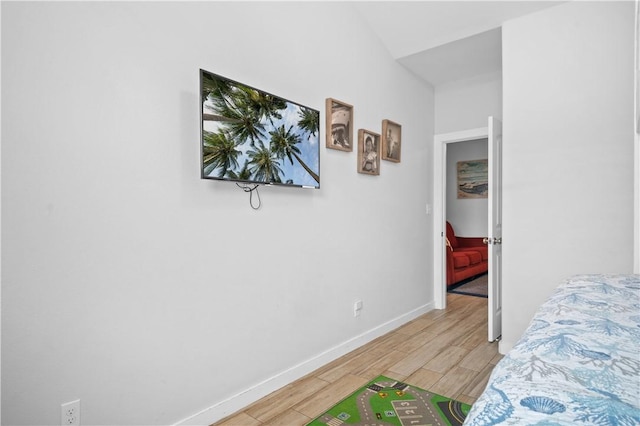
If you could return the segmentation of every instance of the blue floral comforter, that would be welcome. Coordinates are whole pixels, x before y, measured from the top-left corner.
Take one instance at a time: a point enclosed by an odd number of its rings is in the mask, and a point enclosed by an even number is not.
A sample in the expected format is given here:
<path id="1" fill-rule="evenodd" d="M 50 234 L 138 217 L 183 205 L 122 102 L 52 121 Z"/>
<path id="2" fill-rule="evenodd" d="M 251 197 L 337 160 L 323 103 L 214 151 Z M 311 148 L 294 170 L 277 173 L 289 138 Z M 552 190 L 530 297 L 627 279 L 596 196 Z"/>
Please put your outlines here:
<path id="1" fill-rule="evenodd" d="M 464 425 L 490 425 L 499 424 L 522 425 L 640 425 L 640 275 L 580 275 L 563 282 L 549 299 L 540 307 L 525 333 L 514 347 L 496 366 L 483 393 L 472 407 Z"/>

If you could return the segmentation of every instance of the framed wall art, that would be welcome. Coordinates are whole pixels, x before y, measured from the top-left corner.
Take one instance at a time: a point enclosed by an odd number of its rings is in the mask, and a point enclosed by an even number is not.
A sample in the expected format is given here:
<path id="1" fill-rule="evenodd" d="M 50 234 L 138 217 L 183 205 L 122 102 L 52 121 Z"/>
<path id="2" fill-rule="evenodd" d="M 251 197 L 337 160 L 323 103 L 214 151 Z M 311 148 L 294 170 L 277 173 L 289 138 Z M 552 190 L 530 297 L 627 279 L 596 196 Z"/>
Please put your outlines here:
<path id="1" fill-rule="evenodd" d="M 372 175 L 380 175 L 380 162 L 381 138 L 379 134 L 363 129 L 359 129 L 358 134 L 358 160 L 357 171 L 360 173 Z"/>
<path id="2" fill-rule="evenodd" d="M 349 152 L 353 150 L 353 106 L 331 98 L 326 98 L 326 147 L 329 148 Z"/>
<path id="3" fill-rule="evenodd" d="M 385 119 L 382 123 L 382 137 L 383 141 L 382 152 L 382 159 L 395 162 L 400 162 L 401 154 L 401 125 L 390 120 Z"/>
<path id="4" fill-rule="evenodd" d="M 488 159 L 480 159 L 478 160 L 461 161 L 457 162 L 457 199 L 488 198 Z"/>

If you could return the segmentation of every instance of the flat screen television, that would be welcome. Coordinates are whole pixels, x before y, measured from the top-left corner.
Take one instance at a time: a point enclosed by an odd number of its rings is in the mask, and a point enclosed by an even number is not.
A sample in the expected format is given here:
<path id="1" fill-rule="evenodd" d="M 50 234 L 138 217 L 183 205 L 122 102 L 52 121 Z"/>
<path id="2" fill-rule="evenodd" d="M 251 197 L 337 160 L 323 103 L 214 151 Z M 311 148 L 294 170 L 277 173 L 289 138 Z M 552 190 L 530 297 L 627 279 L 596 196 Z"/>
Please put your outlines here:
<path id="1" fill-rule="evenodd" d="M 320 188 L 320 149 L 319 110 L 297 103 L 201 69 L 200 74 L 201 114 L 201 179 L 213 179 L 249 184 L 278 185 L 311 188 Z"/>

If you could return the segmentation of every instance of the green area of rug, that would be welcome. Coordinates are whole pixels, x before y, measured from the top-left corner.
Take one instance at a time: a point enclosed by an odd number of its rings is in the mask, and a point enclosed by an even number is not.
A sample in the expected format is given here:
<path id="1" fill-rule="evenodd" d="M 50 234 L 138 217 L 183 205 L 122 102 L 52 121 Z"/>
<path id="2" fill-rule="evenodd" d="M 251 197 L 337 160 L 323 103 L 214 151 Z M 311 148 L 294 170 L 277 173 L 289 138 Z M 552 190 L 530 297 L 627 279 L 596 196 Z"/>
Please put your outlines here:
<path id="1" fill-rule="evenodd" d="M 401 426 L 408 425 L 426 425 L 461 426 L 472 406 L 457 401 L 384 376 L 379 376 L 331 408 L 308 424 L 308 426 L 319 426 L 324 425 L 337 426 L 343 424 L 384 424 Z"/>

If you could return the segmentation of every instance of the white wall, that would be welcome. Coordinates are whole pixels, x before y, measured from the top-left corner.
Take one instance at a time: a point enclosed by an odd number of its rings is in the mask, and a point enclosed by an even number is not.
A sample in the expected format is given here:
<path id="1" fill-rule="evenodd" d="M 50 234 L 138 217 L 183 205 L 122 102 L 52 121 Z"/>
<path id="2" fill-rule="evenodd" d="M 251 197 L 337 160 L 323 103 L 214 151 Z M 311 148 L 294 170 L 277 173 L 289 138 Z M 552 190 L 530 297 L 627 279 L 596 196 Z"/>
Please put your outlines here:
<path id="1" fill-rule="evenodd" d="M 507 22 L 503 28 L 504 143 L 503 162 L 503 336 L 501 351 L 510 348 L 527 326 L 536 308 L 564 278 L 577 273 L 633 272 L 633 178 L 634 174 L 633 141 L 633 2 L 571 2 Z"/>
<path id="2" fill-rule="evenodd" d="M 479 75 L 472 78 L 445 83 L 435 87 L 435 124 L 436 134 L 455 132 L 487 127 L 489 115 L 502 119 L 502 76 L 500 72 Z M 446 148 L 447 152 L 447 192 L 446 196 L 447 208 L 447 219 L 451 221 L 457 233 L 462 236 L 483 236 L 487 234 L 488 207 L 486 199 L 458 200 L 456 193 L 456 161 L 487 158 L 487 145 L 485 140 L 484 145 L 473 142 L 460 142 L 447 144 Z"/>
<path id="3" fill-rule="evenodd" d="M 457 162 L 488 158 L 488 141 L 484 140 L 479 140 L 451 143 L 447 144 L 446 197 L 446 213 L 447 219 L 453 226 L 456 235 L 464 237 L 483 237 L 488 235 L 488 198 L 478 198 L 458 199 L 457 194 Z"/>
<path id="4" fill-rule="evenodd" d="M 435 87 L 435 126 L 436 134 L 455 132 L 471 129 L 487 127 L 487 118 L 491 116 L 502 119 L 502 75 L 500 71 L 477 76 L 473 78 L 441 84 Z"/>
<path id="5" fill-rule="evenodd" d="M 396 64 L 347 3 L 118 2 L 2 2 L 2 424 L 58 424 L 61 403 L 81 398 L 83 424 L 170 424 L 204 411 L 192 421 L 213 421 L 433 306 L 431 226 L 424 208 L 432 199 L 428 166 L 434 129 L 433 89 Z M 251 210 L 247 195 L 232 184 L 199 180 L 198 68 L 206 69 L 323 110 L 325 97 L 333 97 L 355 105 L 355 127 L 378 131 L 384 118 L 403 124 L 402 163 L 383 162 L 380 177 L 356 174 L 356 153 L 321 149 L 321 189 L 262 188 L 262 209 Z M 362 316 L 354 319 L 351 308 L 358 297 L 364 301 Z"/>
<path id="6" fill-rule="evenodd" d="M 634 261 L 634 273 L 640 273 L 640 0 L 635 0 L 635 69 L 634 73 L 635 95 L 634 101 L 635 145 L 634 180 L 635 184 L 634 223 L 634 252 L 636 255 Z"/>

